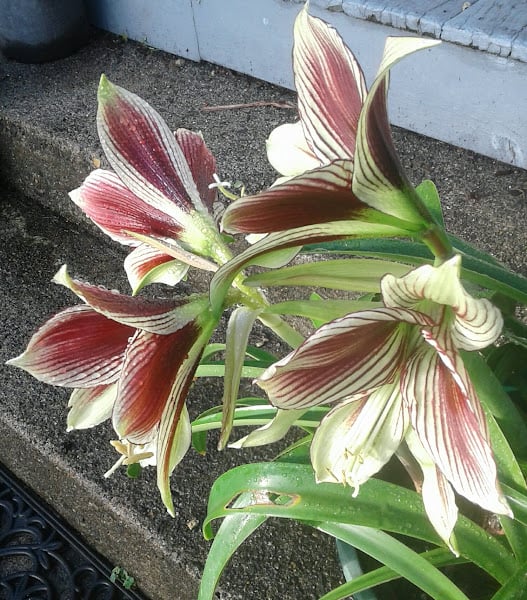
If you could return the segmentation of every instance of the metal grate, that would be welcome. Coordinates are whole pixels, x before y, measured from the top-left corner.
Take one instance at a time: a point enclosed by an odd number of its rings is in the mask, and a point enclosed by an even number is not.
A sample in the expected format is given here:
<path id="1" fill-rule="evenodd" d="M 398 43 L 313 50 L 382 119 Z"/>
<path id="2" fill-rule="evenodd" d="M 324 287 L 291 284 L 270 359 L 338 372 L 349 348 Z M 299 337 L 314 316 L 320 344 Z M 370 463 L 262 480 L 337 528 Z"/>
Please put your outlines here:
<path id="1" fill-rule="evenodd" d="M 86 546 L 84 542 L 37 497 L 24 487 L 0 463 L 0 600 L 147 600 L 132 589 L 125 589 L 120 582 L 126 579 L 124 571 L 117 573 L 117 581 L 112 581 L 112 567 Z M 127 580 L 126 585 L 130 584 L 132 580 Z"/>

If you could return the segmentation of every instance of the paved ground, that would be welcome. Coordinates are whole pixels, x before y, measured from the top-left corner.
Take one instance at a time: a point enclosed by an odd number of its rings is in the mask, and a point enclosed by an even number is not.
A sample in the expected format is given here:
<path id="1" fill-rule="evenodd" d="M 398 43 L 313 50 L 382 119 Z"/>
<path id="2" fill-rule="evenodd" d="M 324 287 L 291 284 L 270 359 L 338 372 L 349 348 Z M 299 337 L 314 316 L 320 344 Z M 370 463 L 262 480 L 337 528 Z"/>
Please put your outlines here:
<path id="1" fill-rule="evenodd" d="M 121 271 L 122 249 L 108 243 L 82 220 L 66 196 L 67 191 L 78 185 L 97 160 L 103 160 L 95 129 L 96 90 L 100 72 L 151 102 L 172 126 L 200 130 L 217 157 L 221 178 L 245 181 L 253 192 L 271 183 L 273 174 L 265 159 L 264 140 L 275 125 L 292 119 L 295 111 L 266 107 L 204 112 L 202 106 L 293 99 L 289 92 L 205 63 L 194 64 L 112 36 L 98 34 L 90 45 L 66 60 L 38 66 L 8 63 L 0 64 L 0 175 L 3 179 L 0 228 L 5 243 L 0 249 L 0 300 L 2 323 L 0 363 L 22 351 L 32 331 L 49 315 L 72 302 L 70 295 L 48 282 L 60 265 L 67 261 L 73 274 L 126 291 Z M 0 369 L 0 459 L 62 513 L 85 537 L 114 563 L 126 566 L 151 598 L 193 599 L 208 545 L 194 523 L 205 516 L 207 491 L 216 476 L 235 464 L 272 455 L 275 449 L 252 453 L 216 453 L 212 442 L 206 459 L 191 453 L 173 477 L 173 490 L 177 506 L 177 519 L 169 519 L 156 493 L 153 472 L 132 483 L 121 473 L 106 481 L 101 476 L 116 458 L 107 443 L 111 431 L 104 427 L 88 432 L 65 433 L 67 393 L 38 383 L 15 369 Z M 517 271 L 527 275 L 526 253 L 527 172 L 412 134 L 396 131 L 396 143 L 414 183 L 428 176 L 436 182 L 442 196 L 448 228 L 491 253 Z M 286 599 L 317 598 L 340 580 L 333 545 L 317 533 L 284 523 L 272 523 L 242 551 L 224 577 L 222 598 Z M 222 393 L 217 382 L 199 383 L 193 390 L 190 404 L 193 415 L 219 401 Z"/>

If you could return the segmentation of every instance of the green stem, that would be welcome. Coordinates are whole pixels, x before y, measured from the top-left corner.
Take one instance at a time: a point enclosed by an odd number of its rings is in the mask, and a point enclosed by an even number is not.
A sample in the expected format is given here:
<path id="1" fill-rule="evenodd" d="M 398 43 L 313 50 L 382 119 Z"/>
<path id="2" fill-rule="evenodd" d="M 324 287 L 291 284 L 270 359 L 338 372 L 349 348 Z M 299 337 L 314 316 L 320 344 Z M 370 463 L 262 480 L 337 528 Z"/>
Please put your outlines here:
<path id="1" fill-rule="evenodd" d="M 442 228 L 436 225 L 432 225 L 429 229 L 422 234 L 421 239 L 427 246 L 434 255 L 436 259 L 437 266 L 443 263 L 454 256 L 454 250 L 446 233 Z"/>
<path id="2" fill-rule="evenodd" d="M 261 314 L 257 317 L 262 323 L 270 329 L 292 348 L 297 348 L 304 341 L 304 337 L 282 318 L 278 315 L 270 314 Z M 241 293 L 240 302 L 244 304 L 248 307 L 265 313 L 265 309 L 269 307 L 269 303 L 264 294 L 260 289 L 248 287 L 243 282 L 245 277 L 241 271 L 233 281 L 233 286 L 237 288 Z M 216 247 L 215 255 L 214 257 L 217 263 L 224 264 L 232 259 L 232 254 L 222 241 Z"/>

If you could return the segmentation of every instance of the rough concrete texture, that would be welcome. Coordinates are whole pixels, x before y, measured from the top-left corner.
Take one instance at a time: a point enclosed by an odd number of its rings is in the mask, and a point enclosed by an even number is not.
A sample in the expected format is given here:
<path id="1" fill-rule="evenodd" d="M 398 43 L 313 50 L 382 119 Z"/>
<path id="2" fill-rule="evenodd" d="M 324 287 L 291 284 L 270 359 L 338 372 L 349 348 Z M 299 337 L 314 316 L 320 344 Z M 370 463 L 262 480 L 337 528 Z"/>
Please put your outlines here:
<path id="1" fill-rule="evenodd" d="M 2 328 L 0 365 L 23 350 L 32 332 L 51 314 L 75 301 L 70 294 L 49 281 L 60 265 L 67 262 L 72 273 L 93 282 L 127 291 L 122 269 L 123 249 L 105 240 L 71 205 L 66 194 L 103 158 L 97 138 L 95 123 L 97 85 L 100 74 L 142 96 L 159 110 L 170 126 L 200 130 L 217 157 L 221 178 L 244 181 L 253 192 L 271 183 L 274 175 L 265 158 L 264 139 L 277 124 L 294 119 L 295 111 L 268 106 L 203 112 L 204 105 L 293 100 L 289 92 L 206 63 L 196 64 L 102 33 L 76 55 L 62 61 L 37 66 L 6 63 L 0 65 L 0 169 L 3 182 L 0 255 Z M 15 368 L 0 367 L 0 460 L 54 506 L 93 546 L 134 575 L 143 591 L 154 599 L 194 599 L 209 544 L 203 540 L 199 526 L 205 514 L 208 491 L 215 478 L 233 465 L 275 455 L 276 449 L 216 452 L 213 438 L 206 458 L 191 452 L 171 478 L 177 513 L 175 520 L 167 515 L 156 492 L 154 471 L 147 471 L 135 482 L 118 472 L 108 481 L 101 476 L 117 458 L 107 441 L 113 437 L 109 426 L 66 434 L 67 392 L 41 384 Z M 519 273 L 527 274 L 526 246 L 527 172 L 421 137 L 396 130 L 396 143 L 413 182 L 433 178 L 441 192 L 448 229 L 490 252 Z M 219 598 L 287 599 L 316 598 L 341 581 L 332 541 L 315 532 L 286 522 L 269 523 L 241 549 L 225 573 Z M 201 381 L 193 388 L 189 403 L 192 416 L 220 401 L 221 389 L 218 381 Z M 275 346 L 272 335 L 265 344 Z M 263 331 L 254 334 L 264 340 Z"/>

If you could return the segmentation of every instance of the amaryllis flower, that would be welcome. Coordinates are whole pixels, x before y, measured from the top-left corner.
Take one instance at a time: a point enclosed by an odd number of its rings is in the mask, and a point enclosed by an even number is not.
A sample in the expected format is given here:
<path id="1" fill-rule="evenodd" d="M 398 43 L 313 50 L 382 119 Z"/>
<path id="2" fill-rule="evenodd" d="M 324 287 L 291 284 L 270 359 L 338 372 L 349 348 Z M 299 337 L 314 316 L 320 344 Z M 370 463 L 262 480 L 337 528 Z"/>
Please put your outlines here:
<path id="1" fill-rule="evenodd" d="M 64 266 L 55 277 L 55 281 L 70 289 L 86 303 L 67 308 L 50 319 L 32 336 L 25 353 L 7 363 L 26 370 L 37 379 L 53 385 L 74 388 L 69 402 L 68 429 L 92 427 L 111 416 L 114 429 L 128 451 L 128 463 L 133 462 L 134 453 L 140 459 L 148 459 L 152 450 L 157 467 L 157 480 L 163 501 L 172 515 L 173 511 L 169 482 L 171 472 L 187 451 L 190 444 L 190 425 L 185 400 L 201 355 L 217 320 L 210 316 L 208 297 L 196 295 L 182 300 L 151 300 L 136 298 L 71 279 Z M 146 444 L 149 452 L 143 452 Z"/>
<path id="2" fill-rule="evenodd" d="M 292 178 L 254 196 L 243 197 L 230 205 L 223 218 L 222 225 L 226 231 L 256 234 L 274 232 L 328 222 L 357 220 L 393 226 L 407 232 L 424 232 L 434 225 L 434 220 L 405 175 L 393 145 L 386 105 L 389 72 L 392 66 L 412 52 L 435 45 L 435 40 L 403 37 L 387 39 L 383 57 L 377 76 L 368 93 L 360 66 L 335 29 L 323 21 L 310 16 L 304 7 L 296 19 L 294 31 L 293 65 L 298 98 L 300 122 L 279 127 L 271 134 L 268 144 L 269 159 L 279 172 Z"/>
<path id="3" fill-rule="evenodd" d="M 81 186 L 70 194 L 73 201 L 106 233 L 116 241 L 136 248 L 124 262 L 134 293 L 144 285 L 153 281 L 175 284 L 184 276 L 189 264 L 211 271 L 230 258 L 212 216 L 212 206 L 216 198 L 216 189 L 209 186 L 214 180 L 216 162 L 200 134 L 179 128 L 174 134 L 158 113 L 141 98 L 112 83 L 103 74 L 98 91 L 99 107 L 97 117 L 98 130 L 102 146 L 114 172 L 98 169 L 92 172 Z"/>
<path id="4" fill-rule="evenodd" d="M 272 404 L 282 409 L 298 410 L 321 404 L 336 403 L 316 431 L 311 448 L 311 457 L 318 481 L 347 483 L 358 493 L 360 486 L 379 470 L 405 442 L 423 471 L 422 493 L 426 511 L 438 534 L 455 550 L 455 542 L 452 532 L 458 515 L 452 490 L 493 513 L 510 515 L 511 511 L 499 488 L 484 414 L 458 350 L 479 350 L 494 342 L 501 332 L 502 319 L 498 310 L 487 300 L 471 298 L 459 281 L 460 256 L 456 256 L 438 267 L 426 265 L 412 271 L 402 278 L 386 275 L 381 282 L 384 307 L 350 314 L 321 327 L 297 349 L 268 369 L 256 382 L 268 393 Z"/>

